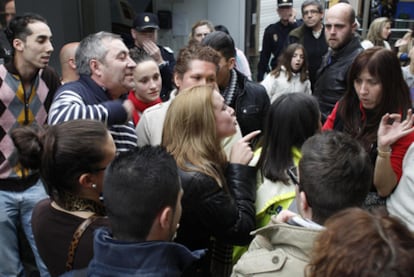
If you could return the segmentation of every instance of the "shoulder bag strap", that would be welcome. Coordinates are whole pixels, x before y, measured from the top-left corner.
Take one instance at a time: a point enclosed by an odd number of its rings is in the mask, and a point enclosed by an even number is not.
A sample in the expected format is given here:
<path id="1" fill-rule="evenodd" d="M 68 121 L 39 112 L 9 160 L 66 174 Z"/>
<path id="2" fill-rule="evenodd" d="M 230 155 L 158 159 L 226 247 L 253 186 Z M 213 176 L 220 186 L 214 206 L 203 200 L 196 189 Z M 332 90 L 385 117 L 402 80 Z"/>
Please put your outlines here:
<path id="1" fill-rule="evenodd" d="M 66 270 L 68 271 L 72 270 L 75 254 L 80 240 L 83 234 L 86 230 L 95 220 L 99 218 L 99 216 L 93 215 L 83 221 L 78 227 L 74 233 L 68 252 L 68 254 L 66 264 Z"/>

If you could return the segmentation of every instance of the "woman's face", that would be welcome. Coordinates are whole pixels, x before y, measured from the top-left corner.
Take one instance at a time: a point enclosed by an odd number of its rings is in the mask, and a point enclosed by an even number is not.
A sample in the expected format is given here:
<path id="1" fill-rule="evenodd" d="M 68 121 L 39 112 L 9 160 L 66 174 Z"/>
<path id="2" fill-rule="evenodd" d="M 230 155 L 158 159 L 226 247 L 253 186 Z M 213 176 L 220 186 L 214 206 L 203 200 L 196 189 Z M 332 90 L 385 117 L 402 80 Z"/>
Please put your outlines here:
<path id="1" fill-rule="evenodd" d="M 199 42 L 201 42 L 204 38 L 206 36 L 211 32 L 210 28 L 206 25 L 202 25 L 197 27 L 194 29 L 194 36 L 193 38 Z"/>
<path id="2" fill-rule="evenodd" d="M 218 91 L 214 90 L 212 99 L 213 103 L 214 112 L 216 123 L 216 127 L 217 135 L 221 140 L 236 133 L 236 127 L 237 123 L 233 108 L 226 105 L 224 99 Z"/>
<path id="3" fill-rule="evenodd" d="M 381 35 L 382 39 L 387 40 L 385 39 L 389 39 L 388 38 L 391 33 L 391 22 L 390 24 L 389 22 L 385 24 L 382 30 Z"/>
<path id="4" fill-rule="evenodd" d="M 135 96 L 140 100 L 145 103 L 149 103 L 155 101 L 159 97 L 161 89 L 162 83 L 161 77 L 160 73 L 159 68 L 155 61 L 150 60 L 144 61 L 138 64 L 137 65 L 134 71 L 135 91 Z"/>
<path id="5" fill-rule="evenodd" d="M 291 60 L 291 67 L 293 72 L 299 72 L 302 67 L 304 60 L 304 55 L 303 50 L 299 48 L 295 50 Z"/>
<path id="6" fill-rule="evenodd" d="M 379 79 L 376 78 L 371 75 L 366 68 L 360 73 L 360 74 L 354 81 L 354 87 L 360 101 L 362 105 L 365 109 L 373 109 L 377 107 L 381 101 L 382 97 L 382 85 Z"/>

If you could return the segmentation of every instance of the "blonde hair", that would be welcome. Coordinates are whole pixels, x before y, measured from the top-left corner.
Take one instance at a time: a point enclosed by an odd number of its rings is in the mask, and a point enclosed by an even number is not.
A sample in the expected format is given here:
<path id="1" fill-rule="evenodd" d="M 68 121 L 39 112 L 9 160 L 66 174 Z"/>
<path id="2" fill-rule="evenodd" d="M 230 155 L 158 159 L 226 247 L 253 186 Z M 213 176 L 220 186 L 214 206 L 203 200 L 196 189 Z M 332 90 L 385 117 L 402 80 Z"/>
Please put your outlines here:
<path id="1" fill-rule="evenodd" d="M 371 41 L 372 42 L 374 46 L 379 46 L 383 47 L 384 45 L 384 38 L 382 38 L 382 33 L 383 29 L 387 23 L 391 24 L 391 20 L 389 18 L 385 17 L 379 17 L 374 20 L 370 25 L 367 36 L 367 40 Z"/>
<path id="2" fill-rule="evenodd" d="M 207 26 L 209 28 L 210 32 L 213 32 L 215 30 L 212 22 L 208 20 L 203 19 L 194 23 L 191 29 L 191 31 L 189 35 L 189 40 L 194 39 L 195 39 L 195 32 L 196 28 L 200 27 L 201 26 Z"/>
<path id="3" fill-rule="evenodd" d="M 214 89 L 212 86 L 197 86 L 181 91 L 171 104 L 167 112 L 166 118 L 164 123 L 162 139 L 162 144 L 175 158 L 179 168 L 185 171 L 197 171 L 205 174 L 215 179 L 219 186 L 223 186 L 225 182 L 223 171 L 227 161 L 220 139 L 217 135 L 213 103 L 212 100 Z"/>

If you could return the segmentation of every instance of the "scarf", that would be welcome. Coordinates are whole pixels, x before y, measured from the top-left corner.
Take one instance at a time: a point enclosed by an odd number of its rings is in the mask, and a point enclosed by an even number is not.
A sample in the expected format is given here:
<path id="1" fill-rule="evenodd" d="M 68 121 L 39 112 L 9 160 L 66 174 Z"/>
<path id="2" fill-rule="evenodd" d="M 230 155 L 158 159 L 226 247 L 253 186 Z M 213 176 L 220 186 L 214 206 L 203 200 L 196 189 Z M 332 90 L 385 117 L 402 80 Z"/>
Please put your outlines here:
<path id="1" fill-rule="evenodd" d="M 222 91 L 222 95 L 225 100 L 225 103 L 231 107 L 234 100 L 234 96 L 236 88 L 237 82 L 237 74 L 235 70 L 233 68 L 231 71 L 231 75 L 229 85 Z"/>
<path id="2" fill-rule="evenodd" d="M 62 191 L 59 193 L 59 197 L 55 199 L 56 202 L 59 206 L 68 211 L 85 211 L 94 212 L 96 215 L 103 216 L 106 214 L 104 206 L 102 204 L 90 199 L 82 198 L 74 194 L 67 192 Z"/>
<path id="3" fill-rule="evenodd" d="M 159 96 L 155 101 L 153 101 L 148 103 L 145 103 L 140 100 L 135 96 L 134 91 L 130 91 L 128 97 L 129 101 L 130 99 L 134 105 L 135 109 L 134 113 L 133 114 L 133 121 L 135 126 L 137 125 L 140 119 L 140 114 L 141 114 L 148 108 L 152 106 L 162 102 Z"/>

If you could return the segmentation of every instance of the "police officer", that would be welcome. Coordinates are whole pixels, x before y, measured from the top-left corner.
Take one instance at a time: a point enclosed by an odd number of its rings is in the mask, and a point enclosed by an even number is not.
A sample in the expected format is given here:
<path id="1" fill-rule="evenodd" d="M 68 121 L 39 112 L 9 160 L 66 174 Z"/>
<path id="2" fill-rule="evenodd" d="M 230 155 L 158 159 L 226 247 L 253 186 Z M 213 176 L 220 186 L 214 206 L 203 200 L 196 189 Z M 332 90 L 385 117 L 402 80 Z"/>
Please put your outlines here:
<path id="1" fill-rule="evenodd" d="M 297 22 L 290 22 L 290 20 L 292 13 L 293 0 L 278 0 L 278 5 L 277 12 L 279 16 L 280 20 L 277 22 L 266 27 L 263 37 L 262 46 L 262 50 L 260 54 L 260 59 L 258 65 L 257 81 L 259 82 L 263 80 L 265 73 L 269 72 L 276 67 L 277 63 L 277 58 L 282 52 L 285 45 L 285 41 L 290 31 L 297 27 Z M 271 60 L 271 70 L 269 67 L 269 60 L 272 53 L 273 57 Z"/>
<path id="2" fill-rule="evenodd" d="M 170 93 L 173 88 L 172 83 L 172 76 L 174 67 L 176 63 L 173 52 L 169 47 L 164 47 L 157 44 L 158 36 L 157 30 L 159 29 L 158 17 L 152 13 L 139 13 L 135 18 L 131 30 L 131 34 L 134 40 L 134 47 L 146 52 L 148 54 L 157 62 L 160 70 L 162 81 L 162 90 L 160 96 L 163 101 L 168 101 Z"/>

